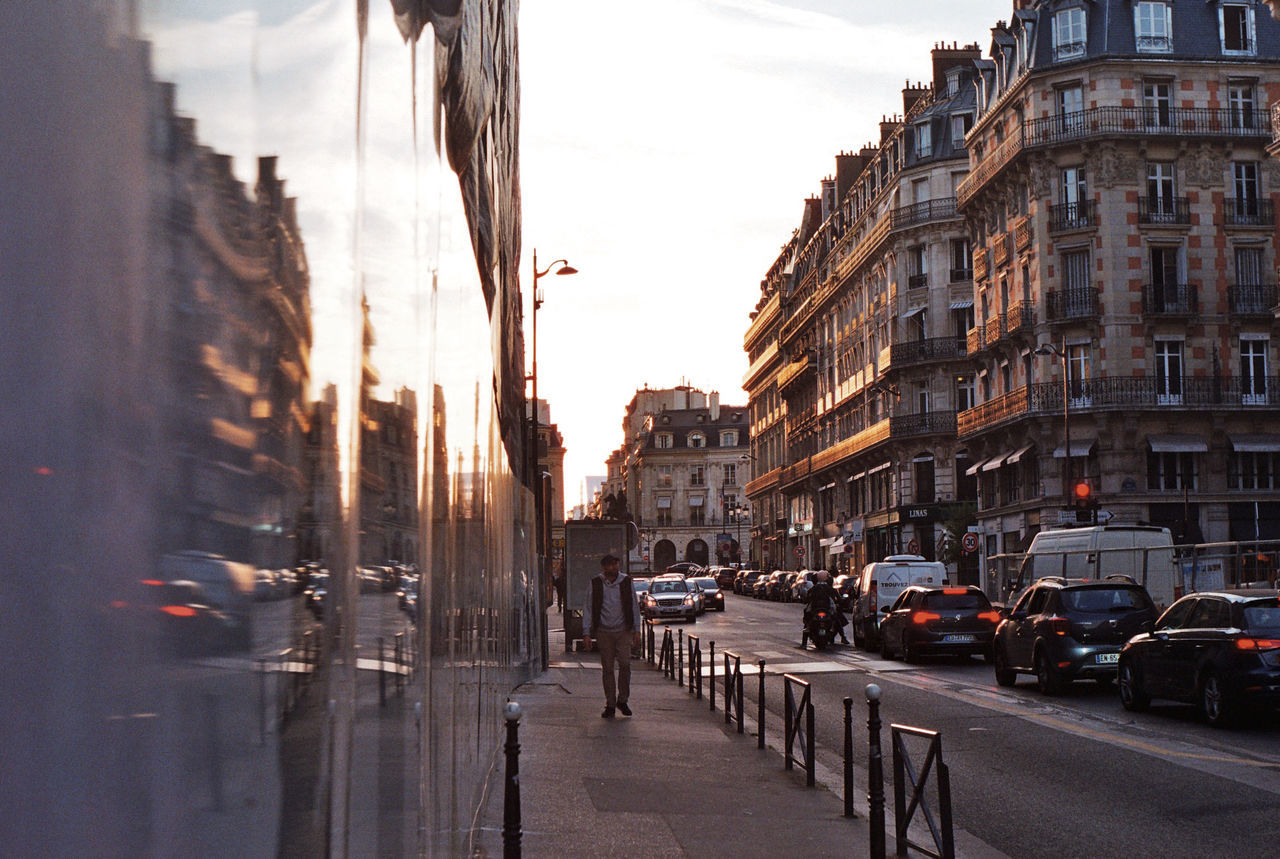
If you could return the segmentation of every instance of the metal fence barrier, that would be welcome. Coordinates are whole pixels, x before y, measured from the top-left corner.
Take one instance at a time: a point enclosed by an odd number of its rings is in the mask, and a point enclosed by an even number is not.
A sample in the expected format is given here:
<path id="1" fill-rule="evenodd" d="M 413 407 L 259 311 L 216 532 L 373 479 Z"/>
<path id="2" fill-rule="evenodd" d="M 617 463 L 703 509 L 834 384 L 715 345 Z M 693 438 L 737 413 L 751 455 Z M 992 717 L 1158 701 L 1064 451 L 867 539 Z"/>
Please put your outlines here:
<path id="1" fill-rule="evenodd" d="M 791 674 L 784 674 L 784 703 L 785 769 L 791 770 L 794 763 L 800 763 L 806 769 L 806 786 L 816 785 L 814 735 L 814 710 L 810 694 L 810 684 Z M 797 758 L 794 753 L 798 743 L 804 758 Z M 802 690 L 797 699 L 796 689 Z"/>
<path id="2" fill-rule="evenodd" d="M 683 686 L 684 680 L 684 632 L 682 629 L 677 631 L 678 640 L 677 641 L 677 665 L 675 677 L 677 684 Z"/>
<path id="3" fill-rule="evenodd" d="M 646 618 L 642 621 L 645 628 L 643 640 L 643 646 L 645 659 L 650 666 L 655 665 L 657 659 L 656 644 L 655 623 L 651 620 Z"/>
<path id="4" fill-rule="evenodd" d="M 765 668 L 766 662 L 762 657 L 758 662 L 758 676 L 759 680 L 757 724 L 758 728 L 757 745 L 758 749 L 765 749 L 765 716 L 766 712 L 765 697 Z"/>
<path id="5" fill-rule="evenodd" d="M 743 704 L 744 691 L 740 655 L 731 651 L 724 651 L 724 696 L 725 700 L 724 709 L 724 718 L 725 724 L 729 724 L 736 716 L 738 734 L 744 733 Z"/>
<path id="6" fill-rule="evenodd" d="M 709 704 L 709 711 L 715 712 L 715 668 L 716 664 L 715 657 L 715 642 L 713 640 L 709 642 L 709 677 L 708 682 Z"/>
<path id="7" fill-rule="evenodd" d="M 938 732 L 892 723 L 891 730 L 893 761 L 896 839 L 896 847 L 898 855 L 906 855 L 909 847 L 936 859 L 953 859 L 955 854 L 952 822 L 949 771 L 942 758 L 941 737 Z M 931 833 L 937 853 L 910 841 L 907 827 L 918 808 L 921 812 Z M 926 800 L 925 789 L 931 769 L 936 762 L 937 769 L 936 780 L 937 784 L 939 821 L 935 819 Z M 927 751 L 918 772 L 913 764 L 907 745 L 907 737 L 928 739 Z M 905 792 L 909 783 L 912 790 L 909 804 Z"/>
<path id="8" fill-rule="evenodd" d="M 674 638 L 669 628 L 664 630 L 661 646 L 658 658 L 658 669 L 662 671 L 664 677 L 671 678 L 675 677 L 675 653 Z"/>
<path id="9" fill-rule="evenodd" d="M 703 697 L 702 680 L 702 655 L 699 636 L 690 633 L 687 637 L 688 665 L 688 690 L 690 694 L 695 694 L 698 701 Z"/>

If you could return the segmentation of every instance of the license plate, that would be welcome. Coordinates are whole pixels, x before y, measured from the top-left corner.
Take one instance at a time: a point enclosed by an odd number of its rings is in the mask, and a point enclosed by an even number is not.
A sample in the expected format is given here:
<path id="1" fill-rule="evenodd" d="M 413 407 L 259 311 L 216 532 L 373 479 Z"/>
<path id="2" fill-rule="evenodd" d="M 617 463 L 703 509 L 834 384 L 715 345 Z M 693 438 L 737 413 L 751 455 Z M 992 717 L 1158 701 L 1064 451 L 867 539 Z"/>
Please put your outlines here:
<path id="1" fill-rule="evenodd" d="M 944 635 L 942 641 L 945 643 L 968 643 L 973 642 L 977 639 L 974 635 L 968 634 L 950 634 L 948 635 Z"/>
<path id="2" fill-rule="evenodd" d="M 1102 653 L 1096 655 L 1096 662 L 1100 664 L 1114 664 L 1118 663 L 1118 653 Z"/>

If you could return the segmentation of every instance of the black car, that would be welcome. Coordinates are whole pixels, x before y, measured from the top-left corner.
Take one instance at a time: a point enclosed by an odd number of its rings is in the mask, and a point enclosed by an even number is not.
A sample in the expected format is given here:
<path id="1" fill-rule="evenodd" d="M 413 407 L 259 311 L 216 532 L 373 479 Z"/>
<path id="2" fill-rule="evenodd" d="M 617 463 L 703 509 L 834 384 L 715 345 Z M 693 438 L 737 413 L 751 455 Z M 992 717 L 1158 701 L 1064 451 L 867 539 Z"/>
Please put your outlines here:
<path id="1" fill-rule="evenodd" d="M 725 611 L 725 606 L 723 590 L 715 578 L 709 577 L 699 577 L 688 580 L 702 593 L 704 598 L 704 611 Z"/>
<path id="2" fill-rule="evenodd" d="M 1190 594 L 1175 602 L 1148 631 L 1131 638 L 1119 656 L 1119 687 L 1122 704 L 1128 711 L 1145 711 L 1153 697 L 1198 704 L 1207 721 L 1215 727 L 1231 726 L 1249 703 L 1274 707 L 1280 703 L 1280 604 L 1275 593 L 1255 590 L 1227 590 Z"/>
<path id="3" fill-rule="evenodd" d="M 942 587 L 912 586 L 905 589 L 888 609 L 880 624 L 880 647 L 883 658 L 890 658 L 898 652 L 907 662 L 916 662 L 921 654 L 951 653 L 966 657 L 979 654 L 990 660 L 993 638 L 1001 616 L 991 605 L 984 592 L 976 587 Z"/>
<path id="4" fill-rule="evenodd" d="M 1121 646 L 1156 620 L 1157 611 L 1146 589 L 1125 577 L 1103 580 L 1086 580 L 1052 577 L 1040 579 L 1027 589 L 997 628 L 993 651 L 995 680 L 1002 686 L 1013 686 L 1019 673 L 1035 674 L 1040 692 L 1057 695 L 1071 680 L 1092 679 L 1105 684 L 1115 680 Z"/>

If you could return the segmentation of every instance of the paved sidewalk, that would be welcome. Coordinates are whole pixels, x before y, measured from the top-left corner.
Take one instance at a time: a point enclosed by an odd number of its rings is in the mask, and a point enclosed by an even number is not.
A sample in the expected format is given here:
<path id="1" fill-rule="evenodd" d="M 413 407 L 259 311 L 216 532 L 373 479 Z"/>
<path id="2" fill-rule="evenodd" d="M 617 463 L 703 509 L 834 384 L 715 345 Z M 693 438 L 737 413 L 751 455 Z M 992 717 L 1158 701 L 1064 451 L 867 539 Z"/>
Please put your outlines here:
<path id="1" fill-rule="evenodd" d="M 868 855 L 869 841 L 866 816 L 843 818 L 843 799 L 821 787 L 807 789 L 801 768 L 786 772 L 780 754 L 770 749 L 758 750 L 755 736 L 725 725 L 719 697 L 715 712 L 642 660 L 633 660 L 631 703 L 635 716 L 601 719 L 603 700 L 597 654 L 558 652 L 553 641 L 551 668 L 510 695 L 522 706 L 520 767 L 523 855 L 532 857 L 643 856 L 807 856 Z M 503 783 L 501 766 L 490 786 L 478 856 L 502 855 Z"/>

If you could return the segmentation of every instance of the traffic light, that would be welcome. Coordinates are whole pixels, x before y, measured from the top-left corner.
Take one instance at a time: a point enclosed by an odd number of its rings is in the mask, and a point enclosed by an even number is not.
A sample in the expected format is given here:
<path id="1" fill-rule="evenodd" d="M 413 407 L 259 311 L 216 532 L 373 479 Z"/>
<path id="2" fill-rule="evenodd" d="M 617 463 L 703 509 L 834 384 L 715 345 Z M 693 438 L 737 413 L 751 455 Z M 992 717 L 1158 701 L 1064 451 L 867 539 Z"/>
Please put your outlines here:
<path id="1" fill-rule="evenodd" d="M 1076 480 L 1072 487 L 1072 493 L 1074 508 L 1077 512 L 1078 521 L 1094 521 L 1098 504 L 1092 493 L 1092 488 L 1088 480 Z M 1078 514 L 1082 511 L 1086 514 L 1086 518 L 1081 519 Z"/>

